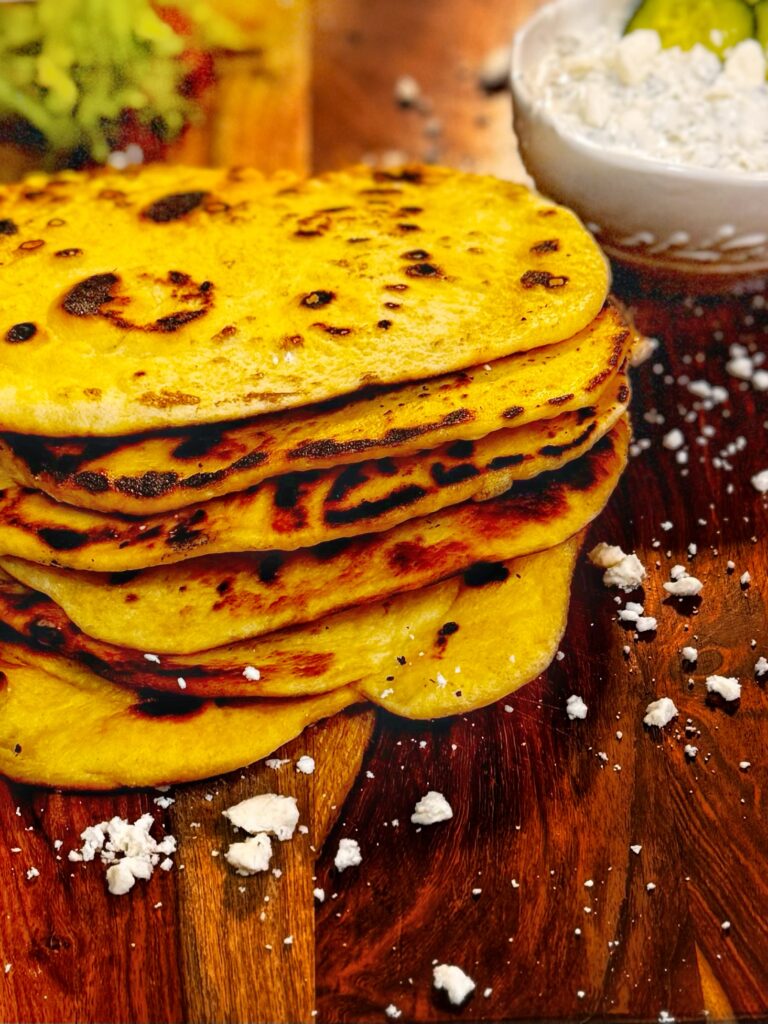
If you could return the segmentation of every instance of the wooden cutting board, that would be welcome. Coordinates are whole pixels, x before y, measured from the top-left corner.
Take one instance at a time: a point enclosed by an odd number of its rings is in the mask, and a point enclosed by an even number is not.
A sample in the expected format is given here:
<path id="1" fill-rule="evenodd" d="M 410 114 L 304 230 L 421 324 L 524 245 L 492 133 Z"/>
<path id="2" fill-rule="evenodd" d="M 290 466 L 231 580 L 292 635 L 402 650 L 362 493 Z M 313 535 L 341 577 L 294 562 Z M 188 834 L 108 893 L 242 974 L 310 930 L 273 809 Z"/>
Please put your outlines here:
<path id="1" fill-rule="evenodd" d="M 759 654 L 768 655 L 767 504 L 749 484 L 749 475 L 768 467 L 768 401 L 724 374 L 728 343 L 741 340 L 768 351 L 768 311 L 748 298 L 693 300 L 655 294 L 624 276 L 618 290 L 633 303 L 639 325 L 662 341 L 658 354 L 635 372 L 634 427 L 652 446 L 636 457 L 587 545 L 603 539 L 635 551 L 650 571 L 643 603 L 660 620 L 657 633 L 637 641 L 616 623 L 614 597 L 584 558 L 577 573 L 563 657 L 541 678 L 497 706 L 454 721 L 416 724 L 360 709 L 312 729 L 278 753 L 292 762 L 277 771 L 263 766 L 170 792 L 176 803 L 160 811 L 149 792 L 93 796 L 0 785 L 0 969 L 1 1021 L 239 1022 L 384 1021 L 389 1003 L 402 1010 L 401 1020 L 638 1020 L 744 1020 L 768 1015 L 767 789 L 768 695 L 751 670 Z M 532 4 L 467 0 L 388 1 L 319 0 L 312 90 L 293 99 L 291 137 L 244 132 L 248 147 L 301 165 L 311 111 L 314 119 L 313 162 L 321 168 L 396 148 L 422 158 L 432 146 L 445 161 L 510 174 L 516 171 L 506 95 L 485 100 L 474 84 L 477 65 Z M 133 819 L 147 810 L 180 841 L 174 868 L 120 898 L 107 894 L 101 865 L 71 864 L 66 857 L 84 826 L 116 814 Z M 244 797 L 269 790 L 296 795 L 308 833 L 278 846 L 274 862 L 283 874 L 243 879 L 232 875 L 220 855 L 232 837 L 221 810 Z M 477 982 L 477 991 L 463 1010 L 452 1010 L 430 987 L 433 960 L 461 965 Z M 668 383 L 667 373 L 727 385 L 729 402 L 685 425 L 679 407 L 694 408 L 684 384 Z M 673 564 L 686 561 L 689 542 L 699 547 L 689 569 L 705 583 L 700 603 L 665 602 L 662 584 Z M 415 801 L 431 787 L 445 793 L 455 811 L 452 821 L 418 831 L 409 820 Z M 391 101 L 393 81 L 402 72 L 419 76 L 432 112 L 399 111 Z M 741 677 L 744 692 L 737 710 L 707 700 L 702 679 L 714 672 Z M 674 698 L 680 717 L 660 734 L 642 725 L 646 704 L 662 694 Z M 364 863 L 339 875 L 332 859 L 343 835 L 359 840 Z M 681 426 L 690 444 L 688 475 L 660 440 L 672 426 Z M 711 457 L 741 436 L 748 446 L 729 458 L 733 471 L 715 470 Z M 568 721 L 564 701 L 575 692 L 590 706 L 586 721 Z M 701 651 L 694 673 L 682 667 L 679 648 L 691 644 Z M 292 763 L 305 752 L 317 760 L 314 775 L 299 775 Z M 704 447 L 694 443 L 706 423 L 717 431 Z M 687 742 L 700 748 L 693 762 L 682 751 Z M 316 885 L 328 894 L 322 905 L 311 897 Z M 753 582 L 743 589 L 738 578 L 747 569 Z"/>

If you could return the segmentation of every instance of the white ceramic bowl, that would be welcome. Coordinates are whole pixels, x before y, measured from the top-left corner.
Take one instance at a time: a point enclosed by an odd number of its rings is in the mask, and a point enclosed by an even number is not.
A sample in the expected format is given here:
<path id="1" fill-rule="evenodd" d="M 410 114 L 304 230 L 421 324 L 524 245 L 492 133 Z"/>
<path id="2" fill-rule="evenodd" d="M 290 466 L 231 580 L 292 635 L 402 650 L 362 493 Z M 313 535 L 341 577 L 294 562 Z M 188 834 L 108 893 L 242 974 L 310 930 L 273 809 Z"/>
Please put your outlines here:
<path id="1" fill-rule="evenodd" d="M 608 24 L 621 31 L 638 0 L 557 0 L 540 9 L 517 34 L 513 43 L 512 80 L 514 123 L 523 161 L 540 191 L 576 211 L 609 254 L 630 264 L 655 271 L 707 275 L 748 277 L 768 271 L 768 174 L 751 174 L 685 167 L 599 146 L 588 139 L 578 138 L 556 125 L 547 113 L 538 108 L 530 85 L 534 70 L 557 36 Z"/>

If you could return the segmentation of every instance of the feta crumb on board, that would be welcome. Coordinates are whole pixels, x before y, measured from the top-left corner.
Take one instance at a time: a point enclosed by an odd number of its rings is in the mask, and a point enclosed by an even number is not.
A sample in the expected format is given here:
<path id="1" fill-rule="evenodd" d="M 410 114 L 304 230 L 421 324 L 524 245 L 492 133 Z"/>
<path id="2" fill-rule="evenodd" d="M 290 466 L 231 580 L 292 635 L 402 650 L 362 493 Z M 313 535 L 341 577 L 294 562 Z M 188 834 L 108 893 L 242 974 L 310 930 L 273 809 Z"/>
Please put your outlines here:
<path id="1" fill-rule="evenodd" d="M 685 756 L 692 760 L 696 758 L 698 754 L 698 747 L 687 743 L 684 747 L 684 752 Z"/>
<path id="2" fill-rule="evenodd" d="M 242 842 L 231 844 L 225 854 L 225 859 L 236 871 L 238 875 L 247 876 L 268 870 L 272 854 L 272 847 L 270 838 L 265 832 L 250 837 Z"/>
<path id="3" fill-rule="evenodd" d="M 567 698 L 566 705 L 566 711 L 567 715 L 570 720 L 580 719 L 582 720 L 587 717 L 588 707 L 583 700 L 581 696 L 573 694 Z"/>
<path id="4" fill-rule="evenodd" d="M 80 835 L 83 845 L 80 850 L 69 851 L 68 858 L 72 862 L 90 862 L 98 858 L 107 865 L 106 878 L 109 891 L 114 895 L 124 895 L 132 889 L 137 879 L 148 880 L 161 859 L 168 860 L 176 850 L 176 837 L 164 834 L 160 840 L 155 840 L 150 831 L 154 823 L 151 813 L 146 813 L 132 823 L 117 816 L 111 819 L 86 828 Z"/>
<path id="5" fill-rule="evenodd" d="M 299 811 L 294 797 L 287 797 L 272 793 L 266 793 L 249 798 L 224 810 L 223 815 L 235 826 L 251 834 L 262 833 L 273 833 L 279 840 L 284 841 L 291 839 L 299 819 Z"/>
<path id="6" fill-rule="evenodd" d="M 296 761 L 296 770 L 300 773 L 309 775 L 315 772 L 315 761 L 310 755 L 303 755 Z"/>
<path id="7" fill-rule="evenodd" d="M 475 989 L 475 983 L 462 969 L 454 965 L 440 964 L 433 967 L 433 984 L 436 989 L 445 991 L 451 1004 L 457 1006 L 461 1005 Z"/>
<path id="8" fill-rule="evenodd" d="M 334 859 L 334 865 L 339 872 L 344 872 L 347 868 L 357 866 L 362 862 L 362 857 L 359 845 L 356 840 L 348 838 L 341 838 L 338 849 Z"/>
<path id="9" fill-rule="evenodd" d="M 644 724 L 661 728 L 665 727 L 672 719 L 678 715 L 678 710 L 673 701 L 667 697 L 663 697 L 648 704 L 645 715 L 643 719 Z"/>
<path id="10" fill-rule="evenodd" d="M 754 669 L 755 675 L 759 677 L 768 674 L 768 659 L 761 655 L 755 664 Z"/>
<path id="11" fill-rule="evenodd" d="M 453 815 L 453 810 L 443 794 L 435 791 L 428 791 L 426 795 L 418 801 L 411 816 L 411 820 L 414 824 L 423 825 L 430 825 L 451 819 Z"/>
<path id="12" fill-rule="evenodd" d="M 720 675 L 711 675 L 706 678 L 705 683 L 708 692 L 718 694 L 727 702 L 739 700 L 741 695 L 741 685 L 736 677 L 727 677 Z"/>
<path id="13" fill-rule="evenodd" d="M 768 468 L 759 472 L 751 477 L 751 484 L 759 493 L 763 494 L 768 493 Z"/>
<path id="14" fill-rule="evenodd" d="M 248 664 L 243 670 L 242 674 L 245 679 L 249 681 L 256 682 L 261 679 L 261 673 L 259 669 Z"/>
<path id="15" fill-rule="evenodd" d="M 392 1019 L 399 1019 L 402 1015 L 402 1010 L 398 1009 L 394 1004 L 389 1004 L 385 1009 L 386 1016 Z"/>
<path id="16" fill-rule="evenodd" d="M 320 887 L 313 888 L 313 896 L 319 903 L 323 903 L 326 898 L 326 894 L 324 889 Z"/>
<path id="17" fill-rule="evenodd" d="M 695 577 L 686 574 L 673 581 L 663 583 L 663 587 L 666 592 L 673 596 L 684 597 L 697 596 L 701 592 L 703 585 L 701 581 Z"/>
<path id="18" fill-rule="evenodd" d="M 694 664 L 698 661 L 698 649 L 691 646 L 684 646 L 681 651 L 681 655 L 684 661 Z"/>
<path id="19" fill-rule="evenodd" d="M 627 592 L 637 589 L 645 578 L 647 572 L 635 553 L 627 554 L 619 546 L 611 545 L 601 542 L 590 551 L 588 556 L 593 565 L 604 569 L 603 582 L 605 586 L 610 587 L 614 586 Z"/>

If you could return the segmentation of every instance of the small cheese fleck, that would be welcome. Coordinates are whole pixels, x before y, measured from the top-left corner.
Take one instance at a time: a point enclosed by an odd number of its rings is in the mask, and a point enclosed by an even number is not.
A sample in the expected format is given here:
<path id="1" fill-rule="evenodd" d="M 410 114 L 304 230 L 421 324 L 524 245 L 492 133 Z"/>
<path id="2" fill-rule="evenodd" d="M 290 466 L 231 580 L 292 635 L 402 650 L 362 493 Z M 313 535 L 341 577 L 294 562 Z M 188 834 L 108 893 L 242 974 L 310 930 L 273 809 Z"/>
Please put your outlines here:
<path id="1" fill-rule="evenodd" d="M 696 596 L 701 592 L 703 585 L 701 581 L 695 577 L 687 575 L 671 582 L 664 582 L 663 587 L 666 592 L 674 596 L 685 597 Z"/>
<path id="2" fill-rule="evenodd" d="M 741 685 L 736 677 L 727 677 L 720 675 L 710 675 L 705 681 L 708 692 L 718 694 L 727 702 L 738 700 L 741 695 Z"/>
<path id="3" fill-rule="evenodd" d="M 758 492 L 763 494 L 768 493 L 768 468 L 750 477 L 752 485 Z"/>
<path id="4" fill-rule="evenodd" d="M 567 715 L 570 720 L 583 719 L 587 718 L 588 708 L 581 696 L 573 694 L 567 698 L 566 705 L 566 711 Z"/>
<path id="5" fill-rule="evenodd" d="M 698 747 L 687 743 L 684 747 L 684 752 L 685 756 L 692 760 L 696 758 L 698 754 Z"/>
<path id="6" fill-rule="evenodd" d="M 647 706 L 645 715 L 643 719 L 644 724 L 661 728 L 665 727 L 678 714 L 678 710 L 672 700 L 667 697 L 664 697 L 652 702 Z"/>
<path id="7" fill-rule="evenodd" d="M 414 811 L 410 818 L 412 822 L 419 825 L 430 825 L 453 818 L 453 812 L 449 803 L 441 793 L 434 791 L 430 791 L 416 803 Z"/>
<path id="8" fill-rule="evenodd" d="M 439 964 L 433 968 L 433 984 L 436 989 L 445 991 L 451 1004 L 458 1006 L 462 1004 L 475 989 L 475 983 L 462 969 L 455 965 Z"/>
<path id="9" fill-rule="evenodd" d="M 385 1009 L 386 1016 L 392 1019 L 399 1019 L 402 1015 L 402 1011 L 393 1004 L 389 1004 Z"/>
<path id="10" fill-rule="evenodd" d="M 698 659 L 698 649 L 691 646 L 682 647 L 681 654 L 683 659 L 690 663 L 696 663 Z"/>
<path id="11" fill-rule="evenodd" d="M 739 761 L 739 769 L 745 772 L 749 770 L 751 766 L 751 762 L 747 761 Z"/>
<path id="12" fill-rule="evenodd" d="M 339 847 L 334 859 L 334 865 L 340 873 L 350 867 L 358 866 L 362 861 L 362 857 L 359 845 L 356 840 L 347 838 L 342 838 L 339 843 Z"/>
<path id="13" fill-rule="evenodd" d="M 242 674 L 245 679 L 252 682 L 260 681 L 261 677 L 261 673 L 259 669 L 247 664 L 243 670 Z"/>
<path id="14" fill-rule="evenodd" d="M 320 903 L 324 902 L 326 898 L 325 890 L 321 887 L 317 887 L 313 889 L 313 895 L 316 900 Z"/>
<path id="15" fill-rule="evenodd" d="M 296 763 L 296 770 L 301 773 L 309 775 L 315 772 L 315 761 L 310 755 L 302 755 Z"/>
<path id="16" fill-rule="evenodd" d="M 768 660 L 762 655 L 755 664 L 754 669 L 755 674 L 759 677 L 768 674 Z"/>

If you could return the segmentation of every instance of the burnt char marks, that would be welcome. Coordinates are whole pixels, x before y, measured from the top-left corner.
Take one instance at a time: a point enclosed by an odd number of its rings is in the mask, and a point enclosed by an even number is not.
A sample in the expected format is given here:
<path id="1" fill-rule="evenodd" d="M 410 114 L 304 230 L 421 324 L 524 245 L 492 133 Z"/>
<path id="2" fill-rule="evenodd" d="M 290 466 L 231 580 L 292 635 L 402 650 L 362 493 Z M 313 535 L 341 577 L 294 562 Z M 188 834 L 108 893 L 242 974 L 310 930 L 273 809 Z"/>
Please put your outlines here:
<path id="1" fill-rule="evenodd" d="M 529 289 L 540 286 L 550 290 L 564 287 L 568 282 L 569 278 L 564 275 L 554 275 L 547 271 L 530 269 L 526 271 L 519 280 L 523 288 Z"/>
<path id="2" fill-rule="evenodd" d="M 192 514 L 181 520 L 168 532 L 166 543 L 178 551 L 193 548 L 207 542 L 207 535 L 201 530 L 196 528 L 207 519 L 207 514 L 204 509 L 198 508 Z M 142 536 L 146 537 L 148 533 L 144 533 Z"/>
<path id="3" fill-rule="evenodd" d="M 149 689 L 138 691 L 143 699 L 131 707 L 131 712 L 142 717 L 170 719 L 186 719 L 202 712 L 207 702 L 201 698 L 154 691 Z"/>
<path id="4" fill-rule="evenodd" d="M 326 503 L 336 503 L 340 502 L 353 490 L 364 483 L 369 479 L 366 475 L 363 468 L 363 464 L 351 464 L 343 469 L 338 475 L 334 481 L 333 485 L 326 498 Z"/>
<path id="5" fill-rule="evenodd" d="M 593 420 L 582 433 L 578 435 L 569 442 L 557 445 L 546 445 L 539 449 L 539 454 L 546 457 L 558 457 L 573 449 L 580 447 L 590 437 L 597 427 L 597 423 Z"/>
<path id="6" fill-rule="evenodd" d="M 110 489 L 109 479 L 104 472 L 82 471 L 74 474 L 72 479 L 75 485 L 91 494 L 99 494 L 104 493 Z"/>
<path id="7" fill-rule="evenodd" d="M 508 420 L 512 420 L 517 418 L 524 413 L 525 410 L 523 406 L 516 405 L 508 408 L 502 413 L 502 417 Z"/>
<path id="8" fill-rule="evenodd" d="M 300 304 L 311 309 L 322 307 L 332 302 L 335 297 L 335 293 L 330 291 L 322 290 L 316 290 L 305 295 L 301 300 Z"/>
<path id="9" fill-rule="evenodd" d="M 444 277 L 444 273 L 439 267 L 432 263 L 422 262 L 418 262 L 410 265 L 406 267 L 405 272 L 409 277 L 430 278 L 440 278 Z"/>
<path id="10" fill-rule="evenodd" d="M 444 648 L 447 644 L 448 638 L 458 632 L 459 628 L 459 624 L 453 621 L 448 621 L 437 632 L 437 644 L 438 648 Z"/>
<path id="11" fill-rule="evenodd" d="M 37 333 L 37 326 L 32 322 L 21 322 L 13 326 L 6 332 L 5 337 L 6 342 L 13 344 L 19 344 L 31 340 Z"/>
<path id="12" fill-rule="evenodd" d="M 479 588 L 494 583 L 503 582 L 509 577 L 510 571 L 503 563 L 479 561 L 469 567 L 463 574 L 464 585 L 471 588 Z"/>
<path id="13" fill-rule="evenodd" d="M 494 457 L 488 465 L 488 469 L 495 471 L 519 465 L 526 459 L 525 455 L 521 454 L 514 454 L 506 456 L 500 456 Z"/>
<path id="14" fill-rule="evenodd" d="M 574 393 L 569 393 L 564 395 L 559 396 L 548 399 L 548 404 L 554 406 L 560 406 L 566 404 L 574 398 Z"/>
<path id="15" fill-rule="evenodd" d="M 376 447 L 395 447 L 415 438 L 443 428 L 468 423 L 475 417 L 469 409 L 458 409 L 452 411 L 437 421 L 412 427 L 390 429 L 380 438 L 363 438 L 340 442 L 330 439 L 305 442 L 287 453 L 290 459 L 300 459 L 307 458 L 325 459 L 351 453 L 360 453 Z"/>
<path id="16" fill-rule="evenodd" d="M 55 551 L 72 551 L 83 547 L 89 543 L 90 539 L 89 534 L 65 528 L 42 527 L 37 530 L 37 534 L 43 542 Z"/>
<path id="17" fill-rule="evenodd" d="M 18 233 L 18 227 L 12 219 L 8 218 L 2 218 L 0 221 L 0 235 L 5 236 L 12 236 Z"/>
<path id="18" fill-rule="evenodd" d="M 326 523 L 330 526 L 341 526 L 376 519 L 395 509 L 406 507 L 420 500 L 427 493 L 421 486 L 413 484 L 396 489 L 384 498 L 371 501 L 367 500 L 349 509 L 326 509 L 324 516 Z"/>
<path id="19" fill-rule="evenodd" d="M 529 251 L 534 254 L 542 254 L 551 253 L 559 251 L 560 244 L 558 239 L 547 239 L 533 245 Z"/>
<path id="20" fill-rule="evenodd" d="M 184 460 L 199 458 L 207 455 L 211 452 L 222 442 L 223 432 L 218 427 L 204 427 L 189 433 L 177 446 L 172 453 L 172 457 Z"/>
<path id="21" fill-rule="evenodd" d="M 446 468 L 442 463 L 437 462 L 432 464 L 430 471 L 432 478 L 438 487 L 442 488 L 448 486 L 454 485 L 475 477 L 479 474 L 479 469 L 470 463 L 462 463 L 458 465 Z"/>
<path id="22" fill-rule="evenodd" d="M 143 210 L 141 214 L 142 218 L 157 223 L 167 223 L 181 219 L 200 206 L 207 198 L 209 193 L 205 191 L 190 191 L 186 192 L 169 194 L 155 201 Z"/>
<path id="23" fill-rule="evenodd" d="M 67 293 L 62 303 L 62 307 L 68 314 L 79 317 L 99 315 L 102 306 L 113 300 L 113 290 L 120 280 L 115 273 L 104 273 L 90 276 L 79 282 Z"/>
<path id="24" fill-rule="evenodd" d="M 172 471 L 164 472 L 149 471 L 137 477 L 123 476 L 115 480 L 114 486 L 117 491 L 135 498 L 156 498 L 164 495 L 173 490 L 178 481 L 178 474 Z"/>

